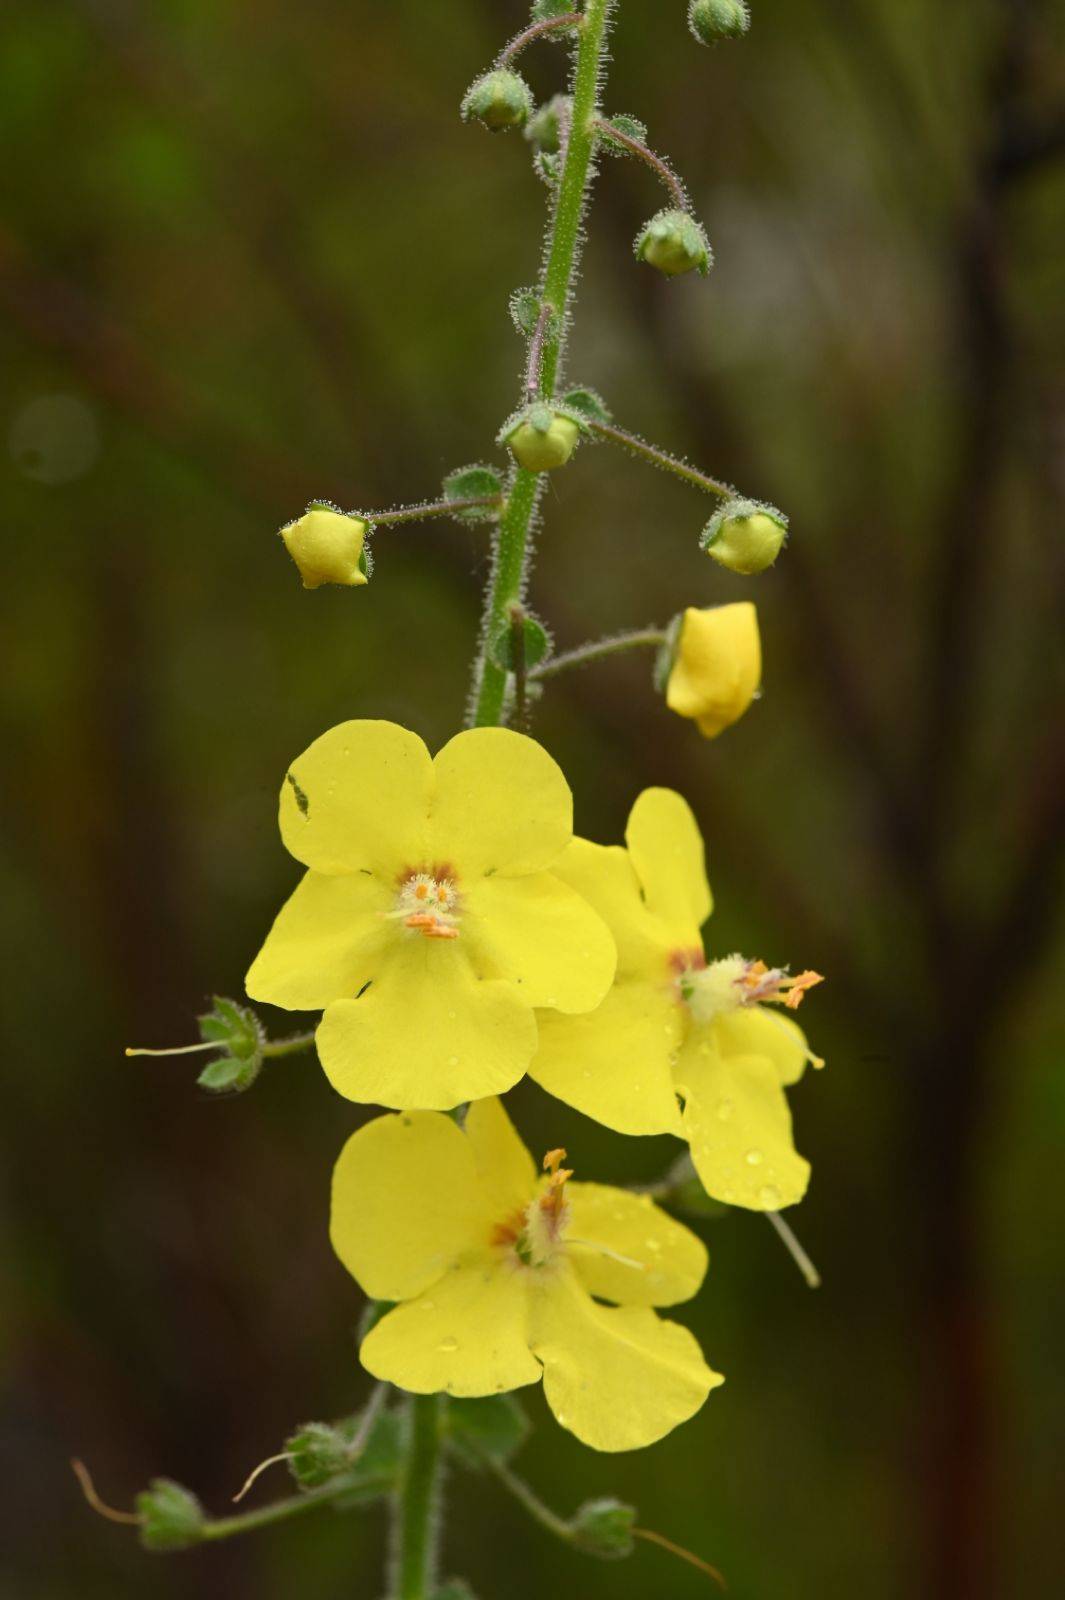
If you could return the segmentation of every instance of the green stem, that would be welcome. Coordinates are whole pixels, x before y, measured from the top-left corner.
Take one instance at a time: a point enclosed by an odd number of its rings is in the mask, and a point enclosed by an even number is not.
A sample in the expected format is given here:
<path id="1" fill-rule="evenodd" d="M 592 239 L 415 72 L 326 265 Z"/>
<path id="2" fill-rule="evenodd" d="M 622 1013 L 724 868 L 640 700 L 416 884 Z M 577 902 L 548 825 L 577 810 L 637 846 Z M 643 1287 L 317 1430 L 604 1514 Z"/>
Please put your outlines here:
<path id="1" fill-rule="evenodd" d="M 702 490 L 722 498 L 728 498 L 736 492 L 731 486 L 713 478 L 680 459 L 613 425 L 587 418 L 587 426 L 601 437 L 620 446 L 636 457 L 646 460 L 661 469 L 667 471 Z"/>
<path id="2" fill-rule="evenodd" d="M 601 74 L 613 0 L 588 0 L 580 31 L 573 76 L 572 117 L 554 211 L 549 228 L 541 299 L 557 311 L 553 332 L 544 340 L 540 374 L 543 394 L 554 395 L 564 356 L 570 306 L 582 241 L 582 222 L 593 170 Z M 487 593 L 477 672 L 477 688 L 473 719 L 476 726 L 499 725 L 503 716 L 508 674 L 489 659 L 490 645 L 505 624 L 508 604 L 522 598 L 531 552 L 530 530 L 542 487 L 543 475 L 520 469 L 513 474 L 505 510 L 498 528 L 494 565 Z"/>
<path id="3" fill-rule="evenodd" d="M 537 1523 L 563 1542 L 572 1545 L 576 1542 L 572 1525 L 548 1507 L 531 1488 L 506 1465 L 486 1452 L 478 1453 L 482 1463 L 523 1507 Z"/>
<path id="4" fill-rule="evenodd" d="M 439 1485 L 441 1457 L 442 1396 L 437 1395 L 411 1395 L 407 1403 L 407 1451 L 403 1478 L 397 1495 L 394 1600 L 429 1600 L 436 1581 Z"/>
<path id="5" fill-rule="evenodd" d="M 444 517 L 469 509 L 495 507 L 502 508 L 503 501 L 497 496 L 485 496 L 463 499 L 443 499 L 439 501 L 427 502 L 383 512 L 366 512 L 366 518 L 374 528 Z"/>
<path id="6" fill-rule="evenodd" d="M 496 60 L 496 67 L 500 68 L 509 64 L 535 39 L 566 28 L 578 27 L 582 24 L 583 18 L 580 12 L 570 12 L 560 16 L 546 19 L 531 25 L 509 42 L 500 53 Z"/>
<path id="7" fill-rule="evenodd" d="M 305 1034 L 295 1035 L 288 1038 L 268 1041 L 263 1045 L 262 1052 L 264 1058 L 275 1059 L 303 1052 L 313 1047 L 315 1040 L 315 1032 L 310 1032 Z"/>
<path id="8" fill-rule="evenodd" d="M 203 1524 L 199 1539 L 205 1543 L 219 1541 L 280 1522 L 321 1505 L 327 1504 L 349 1489 L 351 1485 L 341 1482 L 279 1501 L 255 1510 L 230 1517 L 210 1520 Z"/>
<path id="9" fill-rule="evenodd" d="M 668 641 L 667 631 L 658 628 L 625 633 L 591 642 L 555 657 L 532 669 L 528 677 L 535 682 L 553 676 L 573 668 L 636 648 L 647 647 L 660 647 Z"/>
<path id="10" fill-rule="evenodd" d="M 624 132 L 607 119 L 598 118 L 595 125 L 599 132 L 611 138 L 650 167 L 669 191 L 678 209 L 687 212 L 691 209 L 689 200 L 683 185 L 666 161 L 660 157 L 640 140 Z"/>

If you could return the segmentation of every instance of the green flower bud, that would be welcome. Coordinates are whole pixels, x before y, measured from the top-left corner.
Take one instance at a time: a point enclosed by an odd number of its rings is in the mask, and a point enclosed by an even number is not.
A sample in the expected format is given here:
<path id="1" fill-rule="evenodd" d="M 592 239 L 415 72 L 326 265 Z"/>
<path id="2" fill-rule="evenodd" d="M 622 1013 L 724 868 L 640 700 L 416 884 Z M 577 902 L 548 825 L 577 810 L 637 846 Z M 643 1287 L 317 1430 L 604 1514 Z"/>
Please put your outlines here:
<path id="1" fill-rule="evenodd" d="M 545 405 L 536 405 L 525 413 L 503 438 L 521 468 L 536 472 L 549 471 L 565 465 L 571 458 L 578 442 L 580 431 L 578 424 L 571 418 Z"/>
<path id="2" fill-rule="evenodd" d="M 703 44 L 711 45 L 724 38 L 741 36 L 748 31 L 750 24 L 750 14 L 745 0 L 691 0 L 688 19 L 691 31 L 696 39 Z"/>
<path id="3" fill-rule="evenodd" d="M 281 537 L 300 571 L 305 589 L 314 589 L 328 583 L 350 586 L 364 586 L 368 581 L 368 569 L 364 543 L 368 528 L 367 522 L 361 518 L 345 515 L 324 504 L 313 504 L 304 516 L 281 529 Z"/>
<path id="4" fill-rule="evenodd" d="M 538 108 L 530 118 L 525 128 L 525 138 L 542 152 L 556 155 L 560 149 L 563 118 L 570 114 L 572 103 L 568 96 L 557 95 Z"/>
<path id="5" fill-rule="evenodd" d="M 532 113 L 534 102 L 531 89 L 519 74 L 508 68 L 498 68 L 475 80 L 463 99 L 461 109 L 464 120 L 477 120 L 491 131 L 496 132 L 524 125 Z"/>
<path id="6" fill-rule="evenodd" d="M 636 1515 L 635 1509 L 613 1499 L 602 1499 L 587 1503 L 578 1510 L 571 1525 L 576 1546 L 587 1554 L 607 1560 L 623 1559 L 631 1555 L 634 1548 L 632 1530 Z"/>
<path id="7" fill-rule="evenodd" d="M 725 503 L 713 516 L 705 529 L 700 542 L 709 555 L 722 566 L 735 573 L 748 576 L 763 572 L 774 564 L 786 540 L 788 528 L 788 517 L 770 505 L 734 497 Z"/>
<path id="8" fill-rule="evenodd" d="M 666 209 L 656 214 L 638 236 L 635 247 L 636 256 L 668 276 L 677 276 L 696 270 L 704 276 L 708 274 L 713 258 L 705 232 L 699 222 L 688 213 L 679 209 Z"/>
<path id="9" fill-rule="evenodd" d="M 189 1548 L 201 1542 L 206 1518 L 200 1503 L 192 1493 L 171 1480 L 155 1478 L 147 1489 L 136 1498 L 136 1510 L 141 1519 L 140 1539 L 144 1548 L 151 1551 L 176 1551 Z"/>
<path id="10" fill-rule="evenodd" d="M 301 1488 L 310 1489 L 321 1487 L 347 1470 L 351 1465 L 350 1442 L 338 1428 L 323 1423 L 309 1423 L 287 1441 L 286 1448 L 290 1458 L 289 1466 L 293 1476 Z"/>

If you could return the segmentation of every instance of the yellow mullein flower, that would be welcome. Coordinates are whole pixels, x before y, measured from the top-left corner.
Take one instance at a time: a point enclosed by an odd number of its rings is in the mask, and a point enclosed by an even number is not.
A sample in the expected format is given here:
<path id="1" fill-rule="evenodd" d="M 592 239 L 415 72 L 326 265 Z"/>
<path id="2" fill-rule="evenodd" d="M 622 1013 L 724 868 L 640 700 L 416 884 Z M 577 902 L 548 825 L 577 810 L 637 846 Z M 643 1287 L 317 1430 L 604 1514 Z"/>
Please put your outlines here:
<path id="1" fill-rule="evenodd" d="M 667 706 L 682 716 L 694 720 L 703 736 L 713 739 L 745 714 L 760 688 L 762 666 L 760 638 L 755 606 L 748 601 L 707 609 L 688 608 L 682 616 L 666 692 Z"/>
<path id="2" fill-rule="evenodd" d="M 245 982 L 251 998 L 295 1010 L 325 1010 L 316 1038 L 322 1065 L 335 1088 L 349 1099 L 400 1108 L 444 1109 L 510 1088 L 524 1073 L 538 1041 L 534 1007 L 577 1013 L 595 1008 L 609 988 L 617 960 L 613 940 L 601 917 L 551 870 L 572 837 L 572 797 L 560 768 L 534 740 L 509 730 L 488 727 L 460 733 L 433 758 L 420 738 L 399 726 L 381 721 L 351 721 L 324 734 L 292 765 L 281 791 L 280 826 L 286 848 L 310 869 L 278 917 Z"/>
<path id="3" fill-rule="evenodd" d="M 562 1149 L 548 1154 L 541 1178 L 498 1099 L 472 1104 L 463 1129 L 443 1114 L 413 1112 L 380 1117 L 352 1135 L 335 1166 L 330 1237 L 342 1263 L 372 1299 L 402 1302 L 381 1319 L 362 1342 L 360 1357 L 373 1376 L 413 1392 L 482 1397 L 543 1381 L 547 1401 L 561 1425 L 596 1450 L 617 1451 L 647 1446 L 693 1415 L 722 1378 L 706 1365 L 693 1334 L 650 1309 L 684 1302 L 696 1293 L 706 1272 L 706 1250 L 695 1235 L 661 1211 L 646 1195 L 571 1180 Z"/>
<path id="4" fill-rule="evenodd" d="M 306 589 L 314 589 L 328 583 L 346 586 L 362 586 L 367 584 L 365 540 L 369 524 L 364 520 L 321 506 L 311 508 L 305 515 L 281 529 L 281 537 L 299 570 Z"/>
<path id="5" fill-rule="evenodd" d="M 724 1203 L 770 1212 L 800 1201 L 809 1183 L 809 1164 L 795 1152 L 785 1088 L 799 1080 L 809 1060 L 819 1067 L 791 1014 L 819 976 L 808 972 L 796 978 L 735 955 L 706 963 L 700 929 L 712 908 L 701 836 L 688 804 L 672 791 L 651 788 L 639 797 L 629 818 L 625 847 L 606 848 L 575 838 L 556 871 L 604 914 L 619 947 L 616 985 L 593 1017 L 541 1019 L 540 1047 L 529 1073 L 549 1092 L 617 1131 L 633 1135 L 673 1133 L 688 1141 L 694 1165 L 708 1193 Z"/>

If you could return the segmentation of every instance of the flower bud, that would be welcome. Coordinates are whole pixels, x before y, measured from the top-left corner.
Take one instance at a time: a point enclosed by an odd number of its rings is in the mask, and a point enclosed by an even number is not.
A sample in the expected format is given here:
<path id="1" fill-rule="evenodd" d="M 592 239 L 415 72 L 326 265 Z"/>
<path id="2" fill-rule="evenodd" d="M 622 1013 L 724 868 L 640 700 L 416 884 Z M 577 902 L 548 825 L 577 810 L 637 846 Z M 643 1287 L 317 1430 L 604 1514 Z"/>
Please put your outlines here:
<path id="1" fill-rule="evenodd" d="M 750 16 L 746 0 L 691 0 L 688 19 L 691 31 L 696 39 L 703 44 L 711 45 L 724 38 L 741 36 L 749 30 Z"/>
<path id="2" fill-rule="evenodd" d="M 754 575 L 766 570 L 774 564 L 785 542 L 788 529 L 788 518 L 769 504 L 736 498 L 725 503 L 714 515 L 703 532 L 701 546 L 718 563 L 734 573 L 747 576 Z"/>
<path id="3" fill-rule="evenodd" d="M 144 1549 L 163 1552 L 187 1549 L 201 1542 L 205 1520 L 203 1508 L 192 1493 L 171 1480 L 157 1478 L 136 1499 L 136 1509 L 141 1521 L 140 1539 Z"/>
<path id="4" fill-rule="evenodd" d="M 557 95 L 540 106 L 530 118 L 525 128 L 525 138 L 542 152 L 553 155 L 559 152 L 561 145 L 561 134 L 564 119 L 570 116 L 572 109 L 572 101 L 567 95 Z"/>
<path id="5" fill-rule="evenodd" d="M 714 738 L 742 717 L 759 690 L 762 667 L 760 638 L 755 606 L 747 601 L 714 608 L 686 610 L 678 621 L 666 687 L 667 706 L 677 714 L 695 721 L 703 737 Z"/>
<path id="6" fill-rule="evenodd" d="M 586 1503 L 578 1510 L 571 1524 L 575 1545 L 585 1553 L 606 1560 L 623 1559 L 632 1554 L 634 1543 L 632 1531 L 636 1515 L 634 1508 L 612 1499 L 602 1499 Z"/>
<path id="7" fill-rule="evenodd" d="M 326 583 L 360 587 L 367 583 L 367 562 L 364 544 L 369 525 L 361 518 L 345 515 L 323 505 L 312 505 L 304 516 L 282 528 L 281 536 L 301 575 L 305 589 L 314 589 Z"/>
<path id="8" fill-rule="evenodd" d="M 498 68 L 477 79 L 467 92 L 462 102 L 461 110 L 464 120 L 477 120 L 491 131 L 498 132 L 524 125 L 532 112 L 534 104 L 531 88 L 519 74 L 508 68 Z"/>
<path id="9" fill-rule="evenodd" d="M 509 447 L 520 467 L 535 472 L 549 471 L 565 465 L 571 458 L 578 442 L 580 430 L 577 422 L 568 416 L 545 405 L 539 405 L 529 408 L 505 436 L 504 441 Z"/>
<path id="10" fill-rule="evenodd" d="M 636 239 L 635 252 L 638 259 L 646 262 L 668 276 L 678 276 L 696 270 L 704 276 L 708 274 L 713 258 L 705 232 L 699 222 L 687 212 L 679 209 L 666 209 L 656 214 Z"/>
<path id="11" fill-rule="evenodd" d="M 293 1476 L 302 1489 L 320 1488 L 349 1469 L 351 1465 L 350 1441 L 337 1427 L 320 1423 L 309 1423 L 287 1440 L 286 1447 L 289 1457 L 289 1466 Z"/>

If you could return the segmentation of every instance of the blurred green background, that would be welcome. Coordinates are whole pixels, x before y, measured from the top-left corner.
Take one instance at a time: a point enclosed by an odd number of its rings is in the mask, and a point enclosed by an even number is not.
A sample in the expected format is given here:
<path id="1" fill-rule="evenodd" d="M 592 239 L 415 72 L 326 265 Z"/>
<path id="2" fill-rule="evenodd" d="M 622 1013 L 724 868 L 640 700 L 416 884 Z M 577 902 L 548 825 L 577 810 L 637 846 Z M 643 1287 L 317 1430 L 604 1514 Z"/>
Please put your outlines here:
<path id="1" fill-rule="evenodd" d="M 696 605 L 756 594 L 766 646 L 766 696 L 738 728 L 709 745 L 657 701 L 642 657 L 553 684 L 535 729 L 572 777 L 581 832 L 614 841 L 636 792 L 653 781 L 683 788 L 705 827 L 717 900 L 712 943 L 828 974 L 803 1016 L 829 1067 L 794 1093 L 798 1143 L 815 1165 L 811 1195 L 793 1219 L 826 1282 L 810 1294 L 763 1219 L 738 1212 L 706 1226 L 712 1275 L 687 1317 L 729 1382 L 698 1417 L 654 1450 L 614 1460 L 585 1452 L 527 1395 L 538 1429 L 522 1469 L 559 1510 L 611 1491 L 637 1504 L 641 1520 L 717 1562 L 739 1600 L 1036 1598 L 1060 1590 L 1063 1267 L 1059 851 L 1063 830 L 1062 642 L 1065 391 L 1065 9 L 1046 0 L 757 0 L 750 39 L 706 52 L 686 35 L 682 0 L 623 0 L 608 107 L 639 114 L 688 180 L 718 255 L 711 280 L 668 283 L 631 261 L 631 237 L 661 199 L 648 172 L 605 161 L 592 215 L 569 373 L 604 390 L 619 420 L 790 511 L 794 540 L 776 570 L 754 585 L 712 569 L 696 542 L 709 508 L 692 491 L 600 446 L 551 479 L 531 599 L 564 645 Z M 353 1352 L 360 1301 L 325 1239 L 329 1167 L 360 1113 L 334 1096 L 311 1057 L 276 1064 L 249 1098 L 209 1103 L 186 1063 L 124 1061 L 123 1045 L 186 1042 L 211 991 L 232 993 L 296 872 L 275 833 L 275 792 L 288 760 L 345 716 L 389 716 L 442 743 L 460 723 L 486 560 L 483 533 L 442 524 L 381 533 L 372 588 L 304 594 L 274 532 L 314 495 L 366 508 L 434 494 L 444 471 L 493 452 L 523 356 L 505 302 L 536 275 L 544 195 L 520 138 L 493 140 L 456 117 L 462 90 L 528 14 L 521 1 L 8 0 L 0 20 L 3 594 L 5 1069 L 0 1234 L 0 1592 L 5 1600 L 378 1598 L 383 1519 L 319 1516 L 193 1557 L 154 1558 L 84 1508 L 67 1463 L 79 1453 L 117 1504 L 161 1471 L 190 1484 L 216 1512 L 296 1422 L 348 1413 L 368 1391 Z M 645 1546 L 627 1565 L 601 1567 L 549 1542 L 492 1483 L 454 1477 L 445 1562 L 481 1595 L 700 1596 L 707 1580 Z M 583 1177 L 653 1178 L 672 1149 L 608 1134 L 526 1086 L 512 1100 L 533 1149 L 564 1142 Z M 538 94 L 558 88 L 563 56 L 545 44 L 527 58 Z"/>

